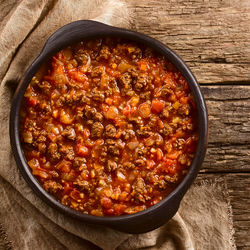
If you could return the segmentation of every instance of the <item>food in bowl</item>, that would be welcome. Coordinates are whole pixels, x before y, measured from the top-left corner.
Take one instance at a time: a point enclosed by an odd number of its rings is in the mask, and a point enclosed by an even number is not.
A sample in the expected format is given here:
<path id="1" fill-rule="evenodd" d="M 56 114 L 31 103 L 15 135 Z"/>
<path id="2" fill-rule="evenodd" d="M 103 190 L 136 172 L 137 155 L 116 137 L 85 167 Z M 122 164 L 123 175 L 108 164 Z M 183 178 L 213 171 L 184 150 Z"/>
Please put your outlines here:
<path id="1" fill-rule="evenodd" d="M 117 38 L 106 37 L 87 40 L 68 47 L 60 51 L 44 64 L 32 79 L 25 92 L 25 98 L 21 110 L 20 135 L 24 154 L 30 168 L 45 190 L 53 196 L 64 205 L 81 212 L 97 216 L 115 216 L 135 213 L 146 209 L 156 204 L 174 190 L 186 175 L 192 162 L 198 141 L 198 126 L 196 105 L 188 84 L 184 77 L 168 60 L 151 49 L 141 44 Z"/>

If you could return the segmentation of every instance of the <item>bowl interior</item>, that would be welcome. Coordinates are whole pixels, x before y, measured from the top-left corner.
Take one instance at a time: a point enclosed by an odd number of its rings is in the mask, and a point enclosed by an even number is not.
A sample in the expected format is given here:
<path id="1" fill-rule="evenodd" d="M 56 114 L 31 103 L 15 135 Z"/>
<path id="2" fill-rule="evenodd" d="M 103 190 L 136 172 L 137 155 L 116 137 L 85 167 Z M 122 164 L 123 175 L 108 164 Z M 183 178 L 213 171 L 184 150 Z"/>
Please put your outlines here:
<path id="1" fill-rule="evenodd" d="M 185 64 L 175 53 L 162 43 L 152 38 L 139 33 L 123 29 L 117 28 L 91 21 L 79 21 L 67 25 L 55 32 L 48 40 L 41 53 L 28 69 L 20 82 L 13 99 L 10 118 L 10 134 L 12 147 L 17 164 L 21 172 L 25 179 L 32 188 L 41 198 L 52 206 L 74 217 L 82 219 L 88 222 L 95 223 L 111 222 L 134 219 L 149 214 L 153 211 L 159 209 L 164 204 L 169 204 L 179 202 L 195 178 L 198 172 L 205 155 L 207 140 L 207 112 L 205 103 L 197 81 L 189 69 Z M 180 184 L 176 187 L 174 191 L 161 201 L 155 205 L 147 209 L 137 213 L 129 215 L 114 216 L 106 217 L 100 217 L 83 214 L 63 205 L 55 199 L 43 189 L 37 180 L 32 174 L 29 167 L 26 162 L 21 146 L 19 135 L 19 112 L 25 91 L 30 81 L 41 65 L 45 61 L 58 51 L 67 46 L 82 40 L 105 36 L 114 36 L 141 43 L 164 55 L 182 74 L 186 79 L 194 96 L 197 107 L 199 124 L 199 139 L 196 152 L 191 166 L 189 171 Z"/>

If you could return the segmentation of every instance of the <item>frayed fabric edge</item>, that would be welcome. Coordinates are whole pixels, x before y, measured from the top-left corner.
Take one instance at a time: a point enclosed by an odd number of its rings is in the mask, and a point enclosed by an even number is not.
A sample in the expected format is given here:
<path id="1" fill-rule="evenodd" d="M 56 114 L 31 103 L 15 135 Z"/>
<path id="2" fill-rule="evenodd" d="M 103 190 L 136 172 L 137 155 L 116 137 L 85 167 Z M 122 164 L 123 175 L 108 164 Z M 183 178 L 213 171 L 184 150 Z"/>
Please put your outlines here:
<path id="1" fill-rule="evenodd" d="M 11 241 L 9 241 L 7 236 L 6 231 L 4 228 L 4 227 L 0 221 L 0 250 L 10 250 L 12 249 L 12 245 Z"/>
<path id="2" fill-rule="evenodd" d="M 206 186 L 210 186 L 214 188 L 219 188 L 221 193 L 222 193 L 223 197 L 226 201 L 227 205 L 227 213 L 229 221 L 230 233 L 231 236 L 229 241 L 230 241 L 232 249 L 238 250 L 237 249 L 236 244 L 234 236 L 235 234 L 235 230 L 233 226 L 233 212 L 229 194 L 227 184 L 224 178 L 220 177 L 215 177 L 204 180 L 198 180 L 192 185 L 195 187 Z"/>

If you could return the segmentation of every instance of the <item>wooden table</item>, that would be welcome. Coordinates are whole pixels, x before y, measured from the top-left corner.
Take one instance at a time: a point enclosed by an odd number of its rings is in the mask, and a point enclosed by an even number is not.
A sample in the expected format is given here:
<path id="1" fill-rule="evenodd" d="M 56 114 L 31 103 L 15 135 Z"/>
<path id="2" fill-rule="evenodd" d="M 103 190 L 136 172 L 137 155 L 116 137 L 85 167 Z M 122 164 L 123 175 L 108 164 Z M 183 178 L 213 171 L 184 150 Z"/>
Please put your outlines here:
<path id="1" fill-rule="evenodd" d="M 133 23 L 134 29 L 151 36 L 163 42 L 180 55 L 192 70 L 201 86 L 207 104 L 209 115 L 209 143 L 206 158 L 198 178 L 208 178 L 215 176 L 224 178 L 227 184 L 232 206 L 237 249 L 250 249 L 250 0 L 147 0 L 127 0 L 131 10 L 135 15 Z"/>

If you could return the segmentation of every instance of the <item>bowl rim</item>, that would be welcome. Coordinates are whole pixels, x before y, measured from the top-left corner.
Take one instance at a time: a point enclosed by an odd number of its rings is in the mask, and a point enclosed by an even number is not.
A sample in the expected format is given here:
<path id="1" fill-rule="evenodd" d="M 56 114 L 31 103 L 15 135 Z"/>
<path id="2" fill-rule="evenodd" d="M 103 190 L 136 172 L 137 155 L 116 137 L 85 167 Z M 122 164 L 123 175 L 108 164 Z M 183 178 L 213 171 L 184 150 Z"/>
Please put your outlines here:
<path id="1" fill-rule="evenodd" d="M 20 81 L 13 98 L 11 108 L 9 125 L 11 146 L 18 167 L 25 180 L 37 195 L 48 204 L 64 213 L 76 218 L 90 223 L 108 225 L 114 223 L 124 222 L 144 216 L 149 215 L 164 205 L 170 204 L 179 200 L 179 203 L 199 172 L 200 167 L 204 159 L 206 151 L 208 131 L 208 118 L 206 105 L 198 83 L 191 71 L 181 58 L 170 48 L 159 41 L 153 38 L 138 32 L 112 26 L 104 24 L 99 22 L 87 20 L 80 20 L 68 24 L 60 28 L 49 37 L 42 50 L 38 56 L 28 68 Z M 63 205 L 52 196 L 46 192 L 32 173 L 26 161 L 23 153 L 19 136 L 19 113 L 24 93 L 31 79 L 42 63 L 62 48 L 75 42 L 96 37 L 103 37 L 106 36 L 116 36 L 143 43 L 164 55 L 183 75 L 187 81 L 195 98 L 195 102 L 197 107 L 199 124 L 199 136 L 197 148 L 193 161 L 187 174 L 179 185 L 167 196 L 155 205 L 134 214 L 115 216 L 108 216 L 100 217 L 82 213 Z M 83 33 L 74 36 L 77 31 Z"/>

